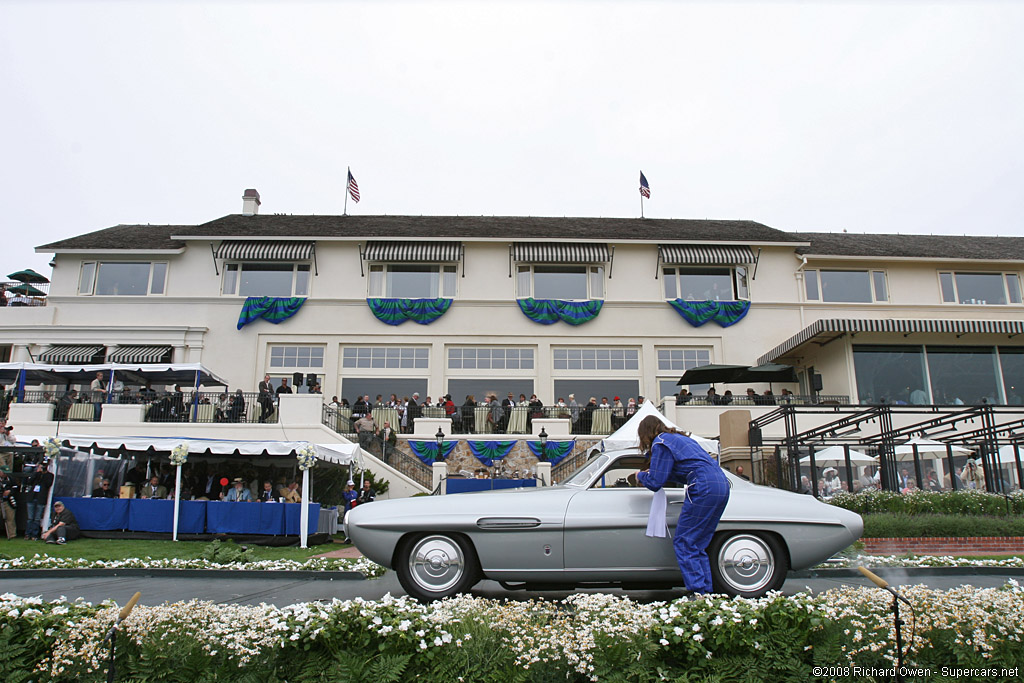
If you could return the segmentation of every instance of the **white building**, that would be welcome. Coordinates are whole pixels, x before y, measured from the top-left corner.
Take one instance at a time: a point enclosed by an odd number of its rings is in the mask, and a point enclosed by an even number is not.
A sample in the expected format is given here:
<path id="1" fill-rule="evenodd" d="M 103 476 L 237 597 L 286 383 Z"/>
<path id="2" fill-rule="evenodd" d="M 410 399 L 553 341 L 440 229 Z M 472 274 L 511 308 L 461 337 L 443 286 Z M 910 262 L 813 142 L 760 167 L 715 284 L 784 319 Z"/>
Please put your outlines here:
<path id="1" fill-rule="evenodd" d="M 796 366 L 800 383 L 772 386 L 806 396 L 819 392 L 841 403 L 938 404 L 1021 404 L 1024 393 L 1024 311 L 1020 281 L 1024 255 L 1023 238 L 792 233 L 749 221 L 584 218 L 260 215 L 259 194 L 247 189 L 242 213 L 188 226 L 119 225 L 40 246 L 36 251 L 55 254 L 48 305 L 6 309 L 0 319 L 0 360 L 156 359 L 203 363 L 236 387 L 253 392 L 265 372 L 278 381 L 297 372 L 316 376 L 325 397 L 451 394 L 456 404 L 491 393 L 537 394 L 546 405 L 574 393 L 577 400 L 670 396 L 684 370 L 709 363 L 749 365 L 775 361 Z M 260 319 L 238 327 L 248 297 L 276 297 L 276 307 L 297 312 L 276 324 Z M 705 434 L 716 435 L 721 407 L 677 416 L 677 421 Z M 718 386 L 735 392 L 740 406 L 746 385 Z M 403 311 L 419 319 L 396 324 Z"/>

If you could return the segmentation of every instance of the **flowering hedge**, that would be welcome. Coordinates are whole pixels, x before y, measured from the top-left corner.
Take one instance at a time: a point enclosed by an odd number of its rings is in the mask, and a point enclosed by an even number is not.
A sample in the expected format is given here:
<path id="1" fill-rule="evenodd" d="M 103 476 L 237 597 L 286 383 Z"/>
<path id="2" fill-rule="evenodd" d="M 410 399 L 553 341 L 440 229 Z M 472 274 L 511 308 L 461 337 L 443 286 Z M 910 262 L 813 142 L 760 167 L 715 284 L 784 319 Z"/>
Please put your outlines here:
<path id="1" fill-rule="evenodd" d="M 1015 491 L 1007 496 L 974 490 L 931 492 L 917 490 L 906 494 L 887 491 L 869 491 L 857 493 L 839 493 L 830 498 L 828 502 L 860 514 L 885 513 L 974 515 L 1006 516 L 1024 514 L 1024 491 Z"/>
<path id="2" fill-rule="evenodd" d="M 893 633 L 888 594 L 873 588 L 844 588 L 813 596 L 803 593 L 788 598 L 777 593 L 755 600 L 712 597 L 645 604 L 610 595 L 579 594 L 562 601 L 503 602 L 467 596 L 425 606 L 405 598 L 307 603 L 285 607 L 220 605 L 195 601 L 136 609 L 124 623 L 118 649 L 118 675 L 126 680 L 197 681 L 380 681 L 413 679 L 448 681 L 727 680 L 813 680 L 815 667 L 858 666 L 873 668 L 893 666 Z M 906 588 L 906 595 L 917 607 L 915 636 L 904 630 L 911 650 L 907 663 L 919 667 L 1004 668 L 1024 665 L 1021 631 L 1024 620 L 1024 591 L 1013 581 L 999 589 L 960 588 L 943 592 L 919 586 Z M 103 638 L 119 610 L 116 606 L 41 600 L 5 594 L 0 601 L 0 677 L 6 681 L 101 681 L 106 679 Z M 963 677 L 957 680 L 992 680 L 991 676 Z"/>
<path id="3" fill-rule="evenodd" d="M 8 559 L 0 557 L 0 570 L 69 569 L 115 569 L 132 568 L 155 569 L 214 569 L 218 570 L 335 571 L 353 571 L 362 573 L 368 578 L 376 578 L 387 572 L 385 568 L 365 558 L 347 559 L 310 558 L 302 562 L 284 559 L 221 563 L 201 558 L 190 559 L 145 557 L 114 560 L 89 560 L 78 558 L 56 557 L 37 554 L 30 558 L 19 557 Z"/>

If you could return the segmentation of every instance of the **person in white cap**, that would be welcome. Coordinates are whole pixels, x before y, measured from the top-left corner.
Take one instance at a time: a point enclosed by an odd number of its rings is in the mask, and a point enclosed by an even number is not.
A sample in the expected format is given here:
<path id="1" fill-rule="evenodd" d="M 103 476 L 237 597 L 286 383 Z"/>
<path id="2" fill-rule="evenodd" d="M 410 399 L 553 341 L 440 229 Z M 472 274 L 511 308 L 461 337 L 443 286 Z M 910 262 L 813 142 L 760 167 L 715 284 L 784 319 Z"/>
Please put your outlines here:
<path id="1" fill-rule="evenodd" d="M 355 507 L 358 497 L 358 493 L 355 489 L 355 485 L 353 480 L 348 480 L 343 491 L 344 507 L 345 510 L 349 510 Z"/>

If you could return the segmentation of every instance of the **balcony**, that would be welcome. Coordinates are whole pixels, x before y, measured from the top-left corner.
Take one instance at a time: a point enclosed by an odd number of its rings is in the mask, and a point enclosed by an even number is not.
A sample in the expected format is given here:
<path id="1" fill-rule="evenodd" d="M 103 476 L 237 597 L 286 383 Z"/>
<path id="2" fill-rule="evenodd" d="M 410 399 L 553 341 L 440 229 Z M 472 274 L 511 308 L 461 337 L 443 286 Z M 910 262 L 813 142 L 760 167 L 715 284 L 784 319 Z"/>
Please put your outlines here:
<path id="1" fill-rule="evenodd" d="M 47 297 L 49 293 L 50 283 L 26 283 L 10 280 L 0 281 L 0 306 L 7 307 L 42 307 L 47 305 Z"/>

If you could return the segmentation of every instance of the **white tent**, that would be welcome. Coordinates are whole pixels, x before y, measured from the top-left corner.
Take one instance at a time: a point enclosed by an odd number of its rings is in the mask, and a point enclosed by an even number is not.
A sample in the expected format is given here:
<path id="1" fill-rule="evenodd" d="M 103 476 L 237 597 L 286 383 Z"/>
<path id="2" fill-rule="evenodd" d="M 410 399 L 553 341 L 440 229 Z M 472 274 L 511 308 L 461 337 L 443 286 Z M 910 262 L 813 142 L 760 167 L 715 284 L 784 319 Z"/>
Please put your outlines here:
<path id="1" fill-rule="evenodd" d="M 897 462 L 913 461 L 914 446 L 916 445 L 919 458 L 922 457 L 929 459 L 940 458 L 945 456 L 947 452 L 947 444 L 943 442 L 922 438 L 913 438 L 895 448 Z M 971 453 L 969 449 L 954 445 L 952 445 L 952 454 L 957 455 Z"/>
<path id="2" fill-rule="evenodd" d="M 649 415 L 655 415 L 666 425 L 678 429 L 678 427 L 659 412 L 652 402 L 648 399 L 640 407 L 637 412 L 616 431 L 602 440 L 600 450 L 613 450 L 639 447 L 638 430 L 640 422 Z M 719 441 L 705 438 L 691 433 L 690 437 L 696 441 L 709 453 L 717 456 L 720 451 Z"/>
<path id="3" fill-rule="evenodd" d="M 190 454 L 247 455 L 287 456 L 298 452 L 310 444 L 303 441 L 248 441 L 183 437 L 102 436 L 61 434 L 57 438 L 79 448 L 95 448 L 101 450 L 117 450 L 122 449 L 140 452 L 151 450 L 169 452 L 180 444 L 187 443 Z M 359 446 L 355 444 L 332 443 L 328 444 L 314 444 L 318 459 L 340 465 L 355 464 L 357 468 L 363 469 Z M 302 479 L 302 508 L 300 524 L 300 547 L 307 547 L 308 530 L 309 472 L 304 469 Z M 176 468 L 174 519 L 172 525 L 172 538 L 177 541 L 177 535 L 181 480 L 181 466 Z"/>
<path id="4" fill-rule="evenodd" d="M 846 461 L 843 447 L 836 445 L 815 452 L 814 459 L 816 466 L 845 466 Z M 852 465 L 862 465 L 877 464 L 877 458 L 871 456 L 851 448 L 849 452 L 850 454 L 850 461 Z M 802 464 L 810 464 L 810 454 L 799 459 Z"/>

